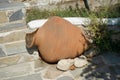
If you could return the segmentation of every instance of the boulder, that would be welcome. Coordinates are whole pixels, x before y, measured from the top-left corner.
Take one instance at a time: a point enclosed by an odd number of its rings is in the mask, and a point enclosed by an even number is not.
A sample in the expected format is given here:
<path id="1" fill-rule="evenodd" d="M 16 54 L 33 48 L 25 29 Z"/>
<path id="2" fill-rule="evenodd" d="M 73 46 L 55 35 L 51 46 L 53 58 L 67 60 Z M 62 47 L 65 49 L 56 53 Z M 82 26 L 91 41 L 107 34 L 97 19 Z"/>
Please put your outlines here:
<path id="1" fill-rule="evenodd" d="M 65 20 L 62 18 L 56 16 L 49 18 L 43 26 L 39 28 L 35 31 L 31 33 L 27 33 L 26 36 L 26 44 L 27 48 L 30 48 L 34 46 L 37 46 L 40 53 L 41 58 L 47 62 L 52 63 L 57 62 L 62 59 L 69 58 L 75 58 L 77 56 L 81 55 L 88 47 L 88 42 L 83 34 L 81 30 L 82 30 L 82 29 L 75 26 L 69 22 Z"/>

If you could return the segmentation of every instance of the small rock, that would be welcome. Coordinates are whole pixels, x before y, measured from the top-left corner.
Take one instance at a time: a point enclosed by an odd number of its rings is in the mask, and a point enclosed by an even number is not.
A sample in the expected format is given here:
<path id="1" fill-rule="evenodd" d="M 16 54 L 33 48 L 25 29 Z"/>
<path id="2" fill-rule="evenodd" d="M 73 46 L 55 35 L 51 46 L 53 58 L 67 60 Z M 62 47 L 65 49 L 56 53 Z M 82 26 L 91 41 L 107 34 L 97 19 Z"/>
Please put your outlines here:
<path id="1" fill-rule="evenodd" d="M 70 66 L 69 70 L 70 69 L 71 70 L 75 70 L 76 67 L 74 65 Z"/>
<path id="2" fill-rule="evenodd" d="M 85 57 L 81 56 L 80 58 L 76 58 L 74 59 L 74 63 L 75 67 L 82 67 L 86 65 L 88 63 Z"/>
<path id="3" fill-rule="evenodd" d="M 59 69 L 65 71 L 65 70 L 69 70 L 70 68 L 70 66 L 72 66 L 74 62 L 74 60 L 72 59 L 62 59 L 58 62 L 57 67 Z"/>
<path id="4" fill-rule="evenodd" d="M 63 59 L 58 62 L 57 67 L 60 71 L 61 70 L 65 71 L 71 69 L 69 70 L 74 70 L 76 66 L 77 67 L 82 67 L 86 65 L 88 63 L 86 57 L 82 55 L 82 57 L 81 55 L 78 59 L 78 57 L 74 59 Z"/>

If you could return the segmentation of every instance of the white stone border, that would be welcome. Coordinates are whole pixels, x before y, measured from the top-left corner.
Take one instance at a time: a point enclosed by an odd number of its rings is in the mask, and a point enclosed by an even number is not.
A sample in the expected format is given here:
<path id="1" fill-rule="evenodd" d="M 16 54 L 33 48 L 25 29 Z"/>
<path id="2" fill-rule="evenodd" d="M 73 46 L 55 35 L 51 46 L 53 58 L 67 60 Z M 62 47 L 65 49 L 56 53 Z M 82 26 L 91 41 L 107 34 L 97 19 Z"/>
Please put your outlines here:
<path id="1" fill-rule="evenodd" d="M 75 25 L 79 25 L 82 24 L 86 25 L 90 24 L 90 20 L 91 21 L 89 18 L 75 17 L 65 17 L 64 19 L 70 22 Z M 42 19 L 38 20 L 35 20 L 31 21 L 27 24 L 30 29 L 34 29 L 37 28 L 42 27 L 42 25 L 49 19 Z M 111 26 L 116 25 L 119 23 L 120 23 L 120 17 L 116 18 L 103 18 L 102 21 L 108 25 L 113 25 Z M 99 20 L 99 19 L 98 18 L 98 20 Z"/>

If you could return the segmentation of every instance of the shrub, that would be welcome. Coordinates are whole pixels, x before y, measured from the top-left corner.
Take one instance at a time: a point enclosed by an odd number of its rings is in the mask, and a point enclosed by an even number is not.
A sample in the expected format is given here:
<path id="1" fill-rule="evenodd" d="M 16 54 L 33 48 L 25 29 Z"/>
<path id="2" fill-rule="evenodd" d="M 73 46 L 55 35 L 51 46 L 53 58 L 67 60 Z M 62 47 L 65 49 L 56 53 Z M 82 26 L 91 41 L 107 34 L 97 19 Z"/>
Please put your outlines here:
<path id="1" fill-rule="evenodd" d="M 114 30 L 109 30 L 107 25 L 105 25 L 107 24 L 102 21 L 103 17 L 105 17 L 106 12 L 103 14 L 99 15 L 100 16 L 100 20 L 98 20 L 98 16 L 97 17 L 95 13 L 90 13 L 89 17 L 91 20 L 90 26 L 89 24 L 87 27 L 91 32 L 93 36 L 93 42 L 94 40 L 93 45 L 94 46 L 102 52 L 105 51 L 107 51 L 120 52 L 119 50 L 120 48 L 120 41 L 113 41 L 111 37 L 112 37 L 113 34 L 117 34 L 120 33 L 120 32 L 112 31 Z"/>

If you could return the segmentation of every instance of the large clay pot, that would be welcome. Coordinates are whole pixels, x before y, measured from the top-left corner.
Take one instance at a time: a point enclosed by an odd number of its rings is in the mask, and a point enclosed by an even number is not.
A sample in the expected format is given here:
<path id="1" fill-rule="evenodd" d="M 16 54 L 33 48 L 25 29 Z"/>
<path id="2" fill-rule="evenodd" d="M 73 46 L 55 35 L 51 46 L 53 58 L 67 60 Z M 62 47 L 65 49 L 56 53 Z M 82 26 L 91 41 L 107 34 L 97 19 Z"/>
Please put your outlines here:
<path id="1" fill-rule="evenodd" d="M 53 63 L 59 61 L 60 59 L 71 58 L 75 58 L 75 57 L 80 55 L 88 48 L 88 44 L 86 39 L 85 38 L 85 37 L 82 32 L 81 29 L 73 25 L 69 22 L 59 17 L 55 16 L 50 18 L 49 18 L 47 22 L 41 27 L 35 31 L 36 32 L 26 34 L 26 45 L 29 49 L 30 48 L 33 46 L 37 46 L 39 51 L 40 51 L 40 54 L 43 59 L 47 62 Z"/>

